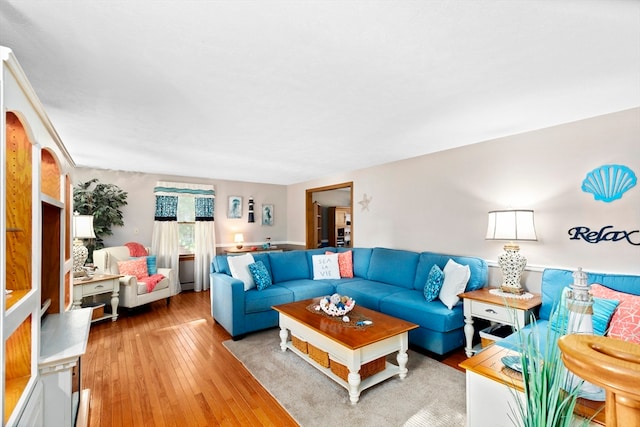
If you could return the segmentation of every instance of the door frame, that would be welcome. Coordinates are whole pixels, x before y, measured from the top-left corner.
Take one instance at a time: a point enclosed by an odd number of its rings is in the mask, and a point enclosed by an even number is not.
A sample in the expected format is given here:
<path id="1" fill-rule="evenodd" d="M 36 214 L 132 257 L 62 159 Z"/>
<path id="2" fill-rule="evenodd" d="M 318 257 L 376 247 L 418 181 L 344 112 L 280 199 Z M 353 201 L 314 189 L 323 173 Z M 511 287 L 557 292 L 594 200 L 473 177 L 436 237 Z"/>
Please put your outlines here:
<path id="1" fill-rule="evenodd" d="M 340 189 L 345 188 L 350 188 L 351 223 L 351 245 L 353 248 L 354 236 L 353 223 L 354 225 L 353 193 L 353 181 L 347 182 L 309 189 L 306 190 L 305 199 L 305 213 L 306 221 L 305 219 L 306 229 L 306 249 L 314 249 L 316 243 L 313 238 L 314 217 L 315 215 L 313 208 L 313 193 Z"/>

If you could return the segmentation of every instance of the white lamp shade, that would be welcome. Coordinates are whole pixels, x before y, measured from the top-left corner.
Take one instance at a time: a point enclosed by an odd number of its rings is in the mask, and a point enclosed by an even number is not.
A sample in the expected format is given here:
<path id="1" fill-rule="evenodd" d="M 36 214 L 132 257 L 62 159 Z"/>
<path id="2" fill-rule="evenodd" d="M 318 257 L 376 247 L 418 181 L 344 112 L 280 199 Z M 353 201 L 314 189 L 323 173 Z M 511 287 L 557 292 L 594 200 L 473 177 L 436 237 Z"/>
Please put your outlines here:
<path id="1" fill-rule="evenodd" d="M 96 237 L 94 232 L 93 223 L 93 215 L 80 215 L 74 214 L 73 219 L 73 237 L 79 239 L 87 239 Z"/>
<path id="2" fill-rule="evenodd" d="M 234 236 L 234 242 L 237 243 L 243 243 L 244 241 L 243 234 L 241 233 L 236 233 Z"/>
<path id="3" fill-rule="evenodd" d="M 528 240 L 533 241 L 537 240 L 534 222 L 534 210 L 505 210 L 503 211 L 492 211 L 488 213 L 488 224 L 487 228 L 486 239 L 491 240 Z"/>

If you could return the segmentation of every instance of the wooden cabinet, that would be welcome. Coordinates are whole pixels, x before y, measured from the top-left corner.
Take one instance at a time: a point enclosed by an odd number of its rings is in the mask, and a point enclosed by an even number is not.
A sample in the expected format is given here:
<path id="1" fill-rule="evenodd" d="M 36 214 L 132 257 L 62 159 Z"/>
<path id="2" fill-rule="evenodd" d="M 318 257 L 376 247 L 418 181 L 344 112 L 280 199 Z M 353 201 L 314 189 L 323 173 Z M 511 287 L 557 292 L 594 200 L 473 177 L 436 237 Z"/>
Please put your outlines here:
<path id="1" fill-rule="evenodd" d="M 42 417 L 45 397 L 39 374 L 41 311 L 58 313 L 70 305 L 71 285 L 70 232 L 70 185 L 69 173 L 73 164 L 22 70 L 10 49 L 0 47 L 2 66 L 0 77 L 0 103 L 3 107 L 0 116 L 0 123 L 3 129 L 0 145 L 0 161 L 2 165 L 2 176 L 0 188 L 0 262 L 2 269 L 0 280 L 3 296 L 0 306 L 1 323 L 0 332 L 3 344 L 1 356 L 3 396 L 2 415 L 3 424 L 8 426 L 37 424 Z"/>
<path id="2" fill-rule="evenodd" d="M 328 210 L 329 245 L 336 247 L 351 247 L 351 207 L 329 207 Z"/>

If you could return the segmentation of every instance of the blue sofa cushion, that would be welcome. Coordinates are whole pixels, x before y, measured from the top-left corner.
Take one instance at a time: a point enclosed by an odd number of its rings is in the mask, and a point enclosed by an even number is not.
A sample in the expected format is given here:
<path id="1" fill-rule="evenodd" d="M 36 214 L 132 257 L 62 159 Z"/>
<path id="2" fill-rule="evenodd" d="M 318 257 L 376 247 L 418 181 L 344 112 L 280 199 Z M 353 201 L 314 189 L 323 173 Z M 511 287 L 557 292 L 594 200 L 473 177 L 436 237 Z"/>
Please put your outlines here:
<path id="1" fill-rule="evenodd" d="M 334 281 L 330 280 L 315 281 L 310 279 L 301 279 L 278 283 L 278 285 L 290 290 L 293 295 L 293 300 L 296 301 L 318 297 L 333 294 L 335 288 Z"/>
<path id="2" fill-rule="evenodd" d="M 244 292 L 245 298 L 245 314 L 267 311 L 270 311 L 272 306 L 282 304 L 288 303 L 293 301 L 293 293 L 288 289 L 277 284 L 273 284 L 265 289 L 260 291 L 255 288 L 248 291 Z"/>
<path id="3" fill-rule="evenodd" d="M 342 281 L 336 286 L 336 292 L 342 295 L 348 296 L 355 300 L 357 304 L 373 310 L 380 311 L 379 303 L 381 299 L 392 294 L 403 291 L 403 288 L 396 286 L 369 280 L 359 279 L 346 282 Z"/>
<path id="4" fill-rule="evenodd" d="M 371 248 L 338 248 L 338 252 L 342 252 L 350 250 L 352 251 L 353 272 L 355 277 L 363 278 L 367 278 L 370 262 L 372 250 Z"/>
<path id="5" fill-rule="evenodd" d="M 381 248 L 374 248 L 372 252 L 367 278 L 374 281 L 386 283 L 408 289 L 412 289 L 414 283 L 419 254 L 404 250 Z"/>
<path id="6" fill-rule="evenodd" d="M 427 279 L 429 273 L 433 265 L 438 265 L 439 268 L 443 269 L 450 258 L 459 264 L 464 265 L 468 265 L 470 269 L 471 275 L 465 290 L 470 291 L 482 288 L 487 283 L 488 271 L 488 267 L 486 263 L 483 259 L 461 256 L 452 256 L 428 252 L 422 252 L 419 257 L 419 261 L 417 266 L 413 288 L 417 290 L 422 290 Z"/>
<path id="7" fill-rule="evenodd" d="M 309 279 L 313 276 L 310 275 L 309 263 L 307 259 L 306 251 L 294 250 L 295 251 L 281 252 L 275 252 L 269 253 L 269 258 L 271 266 L 271 271 L 273 283 L 277 283 L 301 279 Z"/>
<path id="8" fill-rule="evenodd" d="M 380 302 L 380 311 L 392 316 L 404 319 L 417 324 L 423 327 L 440 332 L 448 332 L 463 327 L 464 323 L 462 312 L 462 304 L 455 305 L 451 311 L 438 300 L 429 302 L 425 301 L 423 294 L 419 291 L 415 290 L 405 290 L 383 297 Z"/>

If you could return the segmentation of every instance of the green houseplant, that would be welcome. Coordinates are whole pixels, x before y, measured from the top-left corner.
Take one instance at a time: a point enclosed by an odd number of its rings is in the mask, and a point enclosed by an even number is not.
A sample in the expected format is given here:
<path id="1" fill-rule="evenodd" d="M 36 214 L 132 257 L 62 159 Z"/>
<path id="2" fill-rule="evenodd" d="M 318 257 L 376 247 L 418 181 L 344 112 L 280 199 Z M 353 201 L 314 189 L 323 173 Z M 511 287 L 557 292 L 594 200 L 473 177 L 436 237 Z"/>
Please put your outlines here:
<path id="1" fill-rule="evenodd" d="M 92 254 L 94 249 L 100 249 L 104 247 L 103 237 L 113 235 L 112 226 L 124 226 L 123 215 L 120 207 L 127 205 L 127 200 L 128 193 L 124 191 L 115 184 L 108 184 L 100 183 L 98 179 L 94 178 L 86 182 L 82 182 L 73 187 L 73 192 L 74 210 L 83 215 L 94 215 L 94 231 L 96 235 L 95 241 L 90 242 L 86 245 L 89 252 L 88 261 L 92 262 Z"/>
<path id="2" fill-rule="evenodd" d="M 533 327 L 531 333 L 524 333 L 518 329 L 520 345 L 520 361 L 522 369 L 522 379 L 524 391 L 524 399 L 520 399 L 515 391 L 511 389 L 515 396 L 516 406 L 511 408 L 513 413 L 511 418 L 515 427 L 568 427 L 585 426 L 589 424 L 590 420 L 576 417 L 574 411 L 583 382 L 568 374 L 563 362 L 561 353 L 556 343 L 562 332 L 554 331 L 550 323 L 546 331 L 546 345 L 542 349 L 538 332 L 538 328 Z M 566 310 L 566 307 L 558 306 L 554 311 Z M 531 322 L 535 326 L 536 320 L 532 315 Z"/>

